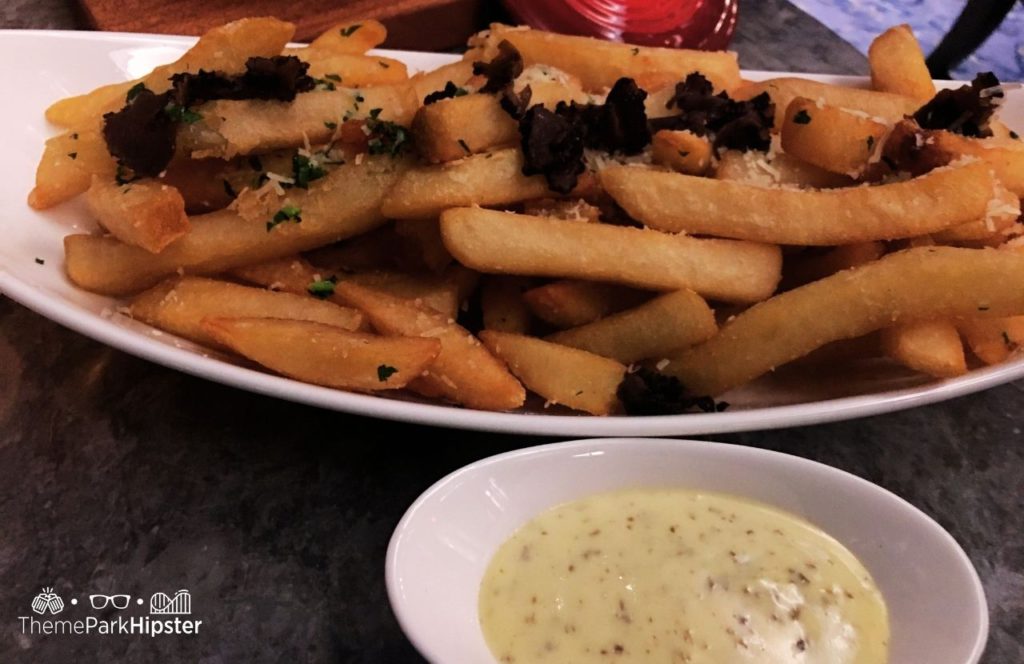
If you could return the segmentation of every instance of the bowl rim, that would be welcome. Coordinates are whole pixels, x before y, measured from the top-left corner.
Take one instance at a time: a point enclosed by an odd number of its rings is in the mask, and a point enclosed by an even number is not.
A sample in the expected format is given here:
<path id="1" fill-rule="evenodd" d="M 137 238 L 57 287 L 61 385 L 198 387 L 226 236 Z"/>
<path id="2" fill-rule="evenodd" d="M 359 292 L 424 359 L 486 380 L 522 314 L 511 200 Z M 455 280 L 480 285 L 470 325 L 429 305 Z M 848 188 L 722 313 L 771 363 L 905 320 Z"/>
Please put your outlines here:
<path id="1" fill-rule="evenodd" d="M 389 541 L 385 559 L 385 582 L 390 608 L 402 631 L 419 653 L 429 661 L 435 662 L 428 636 L 417 628 L 417 620 L 399 592 L 401 578 L 398 557 L 405 533 L 422 508 L 438 494 L 464 477 L 475 474 L 486 468 L 525 458 L 573 452 L 595 451 L 599 448 L 627 448 L 638 445 L 658 445 L 671 452 L 700 450 L 724 455 L 746 463 L 758 457 L 831 474 L 864 490 L 884 493 L 900 509 L 907 511 L 923 521 L 948 545 L 960 564 L 964 567 L 980 612 L 978 629 L 964 664 L 978 664 L 988 642 L 990 627 L 989 609 L 985 591 L 976 567 L 957 540 L 931 516 L 894 492 L 845 470 L 814 460 L 778 451 L 738 444 L 677 438 L 620 437 L 616 438 L 586 438 L 527 447 L 508 451 L 480 459 L 453 470 L 424 490 L 407 509 L 396 526 Z M 792 513 L 792 510 L 761 500 L 761 502 Z"/>

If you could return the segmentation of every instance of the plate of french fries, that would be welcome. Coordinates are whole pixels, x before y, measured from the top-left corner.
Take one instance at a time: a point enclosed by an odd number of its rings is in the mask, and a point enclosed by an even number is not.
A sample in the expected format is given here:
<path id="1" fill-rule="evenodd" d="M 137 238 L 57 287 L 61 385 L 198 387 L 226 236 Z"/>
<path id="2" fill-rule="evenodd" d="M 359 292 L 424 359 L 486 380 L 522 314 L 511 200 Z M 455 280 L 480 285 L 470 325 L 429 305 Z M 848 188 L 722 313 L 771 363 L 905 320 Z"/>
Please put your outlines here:
<path id="1" fill-rule="evenodd" d="M 662 435 L 760 429 L 858 417 L 940 401 L 1024 376 L 1024 242 L 1019 198 L 1024 189 L 1024 106 L 1011 85 L 983 72 L 968 82 L 932 82 L 911 30 L 899 25 L 879 36 L 869 52 L 870 77 L 816 76 L 742 71 L 734 53 L 640 47 L 499 25 L 472 37 L 463 56 L 379 50 L 387 31 L 370 19 L 333 26 L 308 45 L 292 44 L 293 25 L 273 18 L 248 18 L 221 26 L 199 38 L 35 31 L 0 32 L 6 82 L 19 98 L 8 110 L 0 291 L 60 324 L 139 357 L 243 389 L 350 413 L 435 425 L 550 435 Z"/>

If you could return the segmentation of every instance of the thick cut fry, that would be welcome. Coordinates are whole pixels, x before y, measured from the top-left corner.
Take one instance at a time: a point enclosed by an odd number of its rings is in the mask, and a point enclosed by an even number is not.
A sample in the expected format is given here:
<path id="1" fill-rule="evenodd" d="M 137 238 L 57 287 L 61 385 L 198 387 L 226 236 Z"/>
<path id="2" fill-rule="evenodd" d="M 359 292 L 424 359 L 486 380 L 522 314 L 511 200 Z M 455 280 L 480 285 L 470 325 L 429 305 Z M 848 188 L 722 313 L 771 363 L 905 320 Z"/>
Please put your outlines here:
<path id="1" fill-rule="evenodd" d="M 995 197 L 990 202 L 984 218 L 954 227 L 948 229 L 932 235 L 933 239 L 940 243 L 984 240 L 1003 237 L 1002 233 L 1017 223 L 1021 213 L 1020 201 L 1016 195 L 997 182 Z"/>
<path id="2" fill-rule="evenodd" d="M 225 347 L 280 374 L 309 383 L 350 390 L 369 391 L 400 389 L 423 373 L 440 351 L 440 342 L 434 339 L 375 336 L 312 322 L 263 318 L 215 318 L 203 319 L 202 328 L 205 333 Z"/>
<path id="3" fill-rule="evenodd" d="M 653 158 L 655 162 L 672 170 L 694 176 L 703 175 L 707 172 L 711 162 L 711 145 L 706 137 L 699 136 L 689 131 L 682 131 L 660 130 L 652 137 L 652 146 Z"/>
<path id="4" fill-rule="evenodd" d="M 973 354 L 986 364 L 996 364 L 1006 360 L 1024 344 L 1024 315 L 995 318 L 975 318 L 959 321 L 958 326 Z"/>
<path id="5" fill-rule="evenodd" d="M 967 367 L 963 346 L 956 326 L 950 320 L 923 320 L 904 323 L 884 329 L 881 335 L 883 349 L 889 357 L 909 368 L 933 376 L 943 378 L 954 377 L 966 373 Z"/>
<path id="6" fill-rule="evenodd" d="M 137 296 L 130 303 L 129 311 L 133 318 L 204 345 L 216 346 L 215 342 L 202 328 L 201 321 L 207 317 L 263 317 L 316 322 L 348 330 L 357 330 L 363 325 L 363 315 L 356 310 L 287 293 L 281 293 L 198 277 L 171 278 Z"/>
<path id="7" fill-rule="evenodd" d="M 736 54 L 732 52 L 718 52 L 637 46 L 585 37 L 569 36 L 533 30 L 510 29 L 506 26 L 492 26 L 490 39 L 496 43 L 506 39 L 521 53 L 525 65 L 543 64 L 555 67 L 579 78 L 584 88 L 596 92 L 607 90 L 621 77 L 634 78 L 642 87 L 654 89 L 663 85 L 683 80 L 690 73 L 699 72 L 712 82 L 717 90 L 731 90 L 740 84 L 740 74 Z"/>
<path id="8" fill-rule="evenodd" d="M 68 200 L 88 190 L 94 176 L 113 178 L 116 171 L 116 163 L 109 153 L 105 142 L 98 129 L 91 129 L 68 132 L 48 139 L 36 171 L 35 186 L 28 196 L 28 204 L 35 209 L 46 209 Z"/>
<path id="9" fill-rule="evenodd" d="M 63 127 L 80 127 L 89 123 L 98 122 L 103 113 L 115 110 L 124 104 L 126 92 L 140 81 L 155 92 L 163 92 L 170 87 L 169 79 L 173 74 L 182 72 L 217 71 L 235 74 L 244 72 L 246 60 L 252 57 L 271 57 L 279 54 L 292 37 L 296 28 L 293 24 L 268 17 L 240 19 L 210 30 L 199 39 L 197 43 L 175 62 L 155 68 L 151 73 L 141 79 L 99 87 L 89 93 L 60 100 L 46 110 L 46 120 Z"/>
<path id="10" fill-rule="evenodd" d="M 659 296 L 635 308 L 614 314 L 586 325 L 559 332 L 547 337 L 548 341 L 584 350 L 628 364 L 650 358 L 660 359 L 673 352 L 706 340 L 714 335 L 717 330 L 714 314 L 702 298 L 688 289 Z"/>
<path id="11" fill-rule="evenodd" d="M 239 155 L 328 142 L 335 133 L 337 125 L 346 120 L 364 119 L 379 108 L 379 119 L 409 126 L 417 105 L 404 84 L 356 89 L 340 88 L 330 91 L 314 91 L 298 95 L 293 102 L 254 100 L 220 100 L 201 105 L 196 109 L 202 119 L 182 127 L 178 134 L 178 151 L 194 158 L 214 157 L 226 159 Z"/>
<path id="12" fill-rule="evenodd" d="M 399 180 L 384 203 L 383 212 L 388 217 L 400 219 L 414 219 L 435 217 L 449 207 L 476 205 L 504 205 L 550 195 L 547 184 L 543 176 L 526 176 L 522 175 L 523 159 L 519 149 L 505 149 L 490 153 L 473 155 L 461 160 L 441 165 L 411 169 Z"/>
<path id="13" fill-rule="evenodd" d="M 408 84 L 418 104 L 422 104 L 425 97 L 434 92 L 443 90 L 448 82 L 458 87 L 464 86 L 473 76 L 473 66 L 471 61 L 461 60 L 460 61 L 441 66 L 433 70 L 420 72 L 411 77 Z"/>
<path id="14" fill-rule="evenodd" d="M 822 253 L 818 253 L 808 256 L 796 256 L 791 261 L 789 257 L 785 257 L 781 290 L 788 290 L 831 275 L 837 272 L 878 259 L 885 253 L 885 245 L 881 242 L 865 242 L 833 247 Z"/>
<path id="15" fill-rule="evenodd" d="M 190 227 L 183 198 L 177 190 L 156 180 L 147 179 L 121 185 L 112 180 L 94 178 L 87 197 L 90 210 L 100 225 L 122 242 L 142 248 L 152 253 L 159 253 L 172 242 L 185 235 Z"/>
<path id="16" fill-rule="evenodd" d="M 1024 197 L 1024 144 L 1009 145 L 1001 143 L 996 139 L 979 139 L 969 138 L 946 131 L 925 132 L 925 141 L 950 154 L 951 160 L 961 155 L 976 157 L 987 163 L 1004 186 L 1019 197 Z"/>
<path id="17" fill-rule="evenodd" d="M 884 138 L 891 125 L 836 107 L 821 104 L 803 97 L 797 97 L 789 104 L 781 130 L 781 144 L 786 153 L 806 162 L 832 172 L 859 177 L 876 154 L 880 155 Z"/>
<path id="18" fill-rule="evenodd" d="M 780 277 L 781 255 L 778 246 L 717 239 L 702 239 L 664 234 L 657 231 L 600 224 L 567 222 L 545 218 L 472 208 L 454 208 L 444 212 L 441 219 L 442 234 L 448 249 L 462 264 L 482 272 L 531 276 L 565 277 L 611 282 L 655 290 L 691 289 L 705 296 L 731 302 L 753 302 L 766 298 L 774 291 Z"/>
<path id="19" fill-rule="evenodd" d="M 782 152 L 777 152 L 771 155 L 754 151 L 741 152 L 736 150 L 728 150 L 720 155 L 713 177 L 717 179 L 740 181 L 767 187 L 784 186 L 817 189 L 825 189 L 851 186 L 855 184 L 854 180 L 848 176 L 827 171 Z"/>
<path id="20" fill-rule="evenodd" d="M 976 161 L 935 170 L 912 180 L 884 185 L 812 192 L 762 188 L 738 182 L 701 178 L 637 167 L 609 167 L 599 177 L 607 192 L 634 218 L 652 228 L 672 232 L 686 232 L 792 245 L 832 245 L 912 237 L 946 229 L 984 217 L 996 183 L 987 164 Z"/>
<path id="21" fill-rule="evenodd" d="M 856 337 L 906 320 L 967 317 L 982 315 L 1005 316 L 1024 312 L 1024 256 L 1014 252 L 943 247 L 925 247 L 903 251 L 781 294 L 756 305 L 732 319 L 710 340 L 674 356 L 663 371 L 680 379 L 694 394 L 718 395 L 804 355 L 831 341 Z"/>
<path id="22" fill-rule="evenodd" d="M 520 334 L 528 334 L 531 326 L 531 314 L 523 298 L 524 291 L 528 288 L 529 280 L 521 278 L 504 276 L 489 276 L 484 279 L 481 294 L 481 305 L 483 317 L 483 325 L 485 329 Z"/>
<path id="23" fill-rule="evenodd" d="M 314 78 L 331 81 L 349 88 L 355 88 L 367 86 L 382 86 L 402 83 L 408 80 L 407 66 L 400 61 L 388 57 L 329 53 L 307 48 L 295 50 L 295 54 L 310 65 L 308 74 Z"/>
<path id="24" fill-rule="evenodd" d="M 523 299 L 533 314 L 542 320 L 559 328 L 569 328 L 587 324 L 614 313 L 637 305 L 650 298 L 650 293 L 615 284 L 572 280 L 560 280 L 529 290 L 523 294 Z"/>
<path id="25" fill-rule="evenodd" d="M 515 144 L 518 139 L 518 123 L 502 109 L 496 96 L 487 94 L 469 94 L 463 96 L 446 99 L 421 107 L 415 116 L 412 127 L 418 150 L 425 160 L 435 163 L 452 161 L 497 147 Z"/>
<path id="26" fill-rule="evenodd" d="M 929 73 L 921 47 L 909 26 L 902 24 L 890 28 L 877 37 L 871 44 L 868 51 L 868 57 L 871 74 L 872 86 L 875 90 L 903 95 L 925 102 L 936 94 L 935 86 Z"/>
<path id="27" fill-rule="evenodd" d="M 526 336 L 484 329 L 480 338 L 493 353 L 507 363 L 511 371 L 532 391 L 543 397 L 550 403 L 563 405 L 595 415 L 606 415 L 622 410 L 616 392 L 626 370 L 625 366 L 613 360 L 584 351 Z"/>
<path id="28" fill-rule="evenodd" d="M 822 102 L 827 105 L 850 110 L 859 111 L 891 123 L 900 121 L 907 115 L 912 115 L 921 104 L 915 99 L 895 94 L 829 84 L 811 80 L 792 77 L 782 77 L 744 85 L 733 97 L 743 99 L 749 99 L 763 92 L 768 92 L 775 105 L 775 125 L 781 126 L 785 118 L 785 112 L 791 101 L 798 96 Z"/>
<path id="29" fill-rule="evenodd" d="M 424 376 L 407 386 L 411 389 L 432 396 L 440 396 L 451 401 L 484 410 L 506 410 L 519 407 L 525 399 L 525 391 L 516 378 L 468 332 L 449 317 L 409 301 L 351 283 L 340 283 L 335 290 L 343 300 L 364 312 L 381 334 L 433 338 L 441 342 L 441 351 Z"/>
<path id="30" fill-rule="evenodd" d="M 191 232 L 156 255 L 113 239 L 86 235 L 70 235 L 65 238 L 66 266 L 68 275 L 74 283 L 92 292 L 114 295 L 134 293 L 149 287 L 165 276 L 181 270 L 192 273 L 213 274 L 239 266 L 291 255 L 363 233 L 384 223 L 379 210 L 382 199 L 403 168 L 403 162 L 381 157 L 366 160 L 362 165 L 342 165 L 311 185 L 308 191 L 290 189 L 287 201 L 300 211 L 301 222 L 285 221 L 269 229 L 263 220 L 248 220 L 229 209 L 193 218 Z"/>
<path id="31" fill-rule="evenodd" d="M 375 20 L 361 20 L 337 24 L 326 30 L 309 44 L 309 48 L 331 53 L 359 55 L 382 44 L 387 39 L 387 30 L 383 24 Z"/>

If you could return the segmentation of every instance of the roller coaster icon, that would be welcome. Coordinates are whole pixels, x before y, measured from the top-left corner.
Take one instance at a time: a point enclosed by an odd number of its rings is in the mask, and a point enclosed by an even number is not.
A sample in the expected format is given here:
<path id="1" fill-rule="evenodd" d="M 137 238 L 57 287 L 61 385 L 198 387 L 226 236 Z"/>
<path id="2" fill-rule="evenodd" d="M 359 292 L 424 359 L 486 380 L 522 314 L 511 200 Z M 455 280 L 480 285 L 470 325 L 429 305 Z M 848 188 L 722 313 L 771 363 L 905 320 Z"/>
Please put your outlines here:
<path id="1" fill-rule="evenodd" d="M 161 592 L 154 593 L 150 598 L 149 607 L 150 614 L 165 615 L 191 615 L 191 597 L 189 591 L 185 589 L 181 589 L 176 592 L 172 598 L 165 593 Z"/>

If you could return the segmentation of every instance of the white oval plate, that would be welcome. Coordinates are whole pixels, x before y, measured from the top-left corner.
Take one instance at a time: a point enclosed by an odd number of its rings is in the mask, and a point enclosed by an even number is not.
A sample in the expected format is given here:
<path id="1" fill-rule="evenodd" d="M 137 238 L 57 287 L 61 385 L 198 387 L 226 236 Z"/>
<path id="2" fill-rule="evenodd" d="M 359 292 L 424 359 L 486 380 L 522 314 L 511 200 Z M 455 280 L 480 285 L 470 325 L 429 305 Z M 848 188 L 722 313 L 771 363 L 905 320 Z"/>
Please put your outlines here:
<path id="1" fill-rule="evenodd" d="M 771 377 L 724 396 L 733 408 L 721 413 L 701 413 L 672 416 L 603 418 L 543 413 L 542 408 L 523 413 L 492 413 L 399 399 L 354 394 L 300 383 L 233 364 L 230 359 L 140 324 L 117 313 L 118 300 L 84 292 L 71 285 L 64 275 L 62 237 L 72 232 L 85 232 L 95 229 L 79 200 L 45 212 L 32 211 L 25 202 L 45 139 L 55 132 L 44 120 L 43 111 L 54 100 L 111 82 L 137 77 L 178 56 L 195 39 L 131 34 L 45 31 L 0 31 L 0 61 L 10 63 L 0 74 L 0 83 L 15 97 L 0 110 L 0 119 L 5 129 L 5 144 L 0 156 L 0 292 L 60 324 L 123 351 L 175 369 L 254 392 L 356 414 L 433 425 L 528 434 L 569 435 L 662 435 L 724 432 L 794 426 L 866 416 L 944 400 L 1024 377 L 1024 359 L 978 370 L 953 380 L 935 382 L 883 365 L 865 375 L 806 382 L 782 382 Z M 383 52 L 407 62 L 411 69 L 431 68 L 453 60 L 455 56 L 429 53 Z M 1013 126 L 1024 127 L 1024 104 L 1013 95 L 1002 116 Z M 863 78 L 810 76 L 823 81 L 863 84 Z M 746 72 L 749 79 L 770 76 L 764 72 Z"/>
<path id="2" fill-rule="evenodd" d="M 806 518 L 847 546 L 869 570 L 885 598 L 890 612 L 892 664 L 974 664 L 980 659 L 988 635 L 988 613 L 982 585 L 969 559 L 952 537 L 924 513 L 892 493 L 848 473 L 809 460 L 755 448 L 686 440 L 619 439 L 574 441 L 524 449 L 478 461 L 441 479 L 414 502 L 398 525 L 387 550 L 386 577 L 389 598 L 398 621 L 411 641 L 427 659 L 438 664 L 494 662 L 479 627 L 477 608 L 479 586 L 492 555 L 516 529 L 547 508 L 591 494 L 627 487 L 680 487 L 729 493 L 773 505 Z"/>

